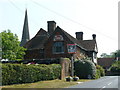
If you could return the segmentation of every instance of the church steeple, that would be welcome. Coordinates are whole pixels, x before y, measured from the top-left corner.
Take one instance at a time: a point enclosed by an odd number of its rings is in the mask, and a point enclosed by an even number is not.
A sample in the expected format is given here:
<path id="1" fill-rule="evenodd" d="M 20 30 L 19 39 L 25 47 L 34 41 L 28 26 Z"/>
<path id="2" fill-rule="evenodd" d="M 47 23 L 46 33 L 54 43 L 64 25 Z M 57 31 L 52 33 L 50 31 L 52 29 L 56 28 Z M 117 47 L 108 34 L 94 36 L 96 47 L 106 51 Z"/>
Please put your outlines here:
<path id="1" fill-rule="evenodd" d="M 28 19 L 27 13 L 27 9 L 26 8 L 25 15 L 25 16 L 23 28 L 22 37 L 21 41 L 20 46 L 24 46 L 26 43 L 26 42 L 30 40 L 29 32 Z"/>

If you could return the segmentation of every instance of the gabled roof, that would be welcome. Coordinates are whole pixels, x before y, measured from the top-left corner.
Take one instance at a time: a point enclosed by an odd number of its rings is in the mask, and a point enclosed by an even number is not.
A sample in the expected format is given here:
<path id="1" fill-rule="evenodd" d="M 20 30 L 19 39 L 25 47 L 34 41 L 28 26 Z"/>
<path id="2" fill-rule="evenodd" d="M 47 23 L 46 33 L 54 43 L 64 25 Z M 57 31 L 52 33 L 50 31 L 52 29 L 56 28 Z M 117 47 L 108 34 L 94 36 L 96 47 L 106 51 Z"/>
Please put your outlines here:
<path id="1" fill-rule="evenodd" d="M 86 48 L 82 47 L 80 42 L 78 41 L 80 40 L 78 40 L 65 31 L 58 26 L 57 26 L 56 30 L 57 28 L 61 30 L 62 30 L 62 31 L 70 40 L 72 42 L 75 44 L 78 44 L 76 45 L 83 49 L 86 50 Z"/>
<path id="2" fill-rule="evenodd" d="M 41 28 L 35 36 L 36 37 L 34 37 L 29 41 L 25 44 L 25 46 L 28 50 L 33 49 L 40 49 L 44 48 L 44 44 L 48 42 L 46 41 L 49 41 L 55 33 L 60 31 L 60 32 L 64 34 L 62 35 L 64 35 L 69 39 L 69 43 L 72 44 L 72 43 L 75 44 L 82 49 L 86 51 L 95 51 L 95 47 L 97 47 L 96 42 L 96 40 L 79 40 L 75 38 L 65 31 L 58 26 L 57 26 L 55 30 L 51 36 L 49 36 L 48 32 L 47 32 Z"/>
<path id="3" fill-rule="evenodd" d="M 24 47 L 28 49 L 28 50 L 35 49 L 43 49 L 44 47 L 44 43 L 48 40 L 49 36 L 47 32 L 41 28 L 35 36 L 36 37 L 34 37 L 29 41 L 26 43 Z"/>
<path id="4" fill-rule="evenodd" d="M 97 48 L 96 40 L 79 40 L 75 38 L 65 31 L 58 26 L 57 26 L 56 30 L 61 30 L 70 40 L 72 42 L 78 46 L 82 49 L 86 50 L 87 51 L 96 51 L 96 52 L 98 51 L 94 49 L 98 49 Z"/>
<path id="5" fill-rule="evenodd" d="M 81 43 L 82 47 L 86 48 L 88 51 L 94 51 L 98 52 L 97 47 L 96 40 L 80 40 L 79 42 Z"/>
<path id="6" fill-rule="evenodd" d="M 44 29 L 40 28 L 40 29 L 35 36 L 35 37 L 38 36 L 49 36 L 49 35 Z"/>

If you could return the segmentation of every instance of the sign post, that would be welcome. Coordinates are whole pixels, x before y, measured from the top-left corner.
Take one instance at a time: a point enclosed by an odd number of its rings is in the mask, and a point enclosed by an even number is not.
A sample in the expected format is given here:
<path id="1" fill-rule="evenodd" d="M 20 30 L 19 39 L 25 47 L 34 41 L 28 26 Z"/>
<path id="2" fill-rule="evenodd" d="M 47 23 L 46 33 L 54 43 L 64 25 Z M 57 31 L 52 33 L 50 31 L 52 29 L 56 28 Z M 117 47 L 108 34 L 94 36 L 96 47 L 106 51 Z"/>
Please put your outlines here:
<path id="1" fill-rule="evenodd" d="M 67 44 L 68 52 L 71 56 L 71 75 L 73 78 L 74 74 L 74 59 L 73 54 L 77 53 L 76 52 L 76 44 Z"/>
<path id="2" fill-rule="evenodd" d="M 74 74 L 74 61 L 72 53 L 71 55 L 71 75 L 73 78 Z"/>

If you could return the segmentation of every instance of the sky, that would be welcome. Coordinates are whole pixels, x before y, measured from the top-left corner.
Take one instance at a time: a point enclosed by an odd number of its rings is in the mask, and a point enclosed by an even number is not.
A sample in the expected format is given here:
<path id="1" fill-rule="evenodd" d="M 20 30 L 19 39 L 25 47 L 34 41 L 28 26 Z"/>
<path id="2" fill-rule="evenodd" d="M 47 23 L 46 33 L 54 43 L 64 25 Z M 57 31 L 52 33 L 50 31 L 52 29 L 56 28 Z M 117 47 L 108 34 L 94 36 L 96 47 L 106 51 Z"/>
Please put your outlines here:
<path id="1" fill-rule="evenodd" d="M 57 26 L 59 26 L 64 30 L 70 34 L 74 37 L 75 37 L 75 32 L 83 31 L 81 32 L 85 33 L 83 35 L 83 40 L 92 39 L 92 34 L 96 34 L 96 37 L 98 49 L 98 55 L 99 57 L 102 53 L 106 53 L 109 54 L 112 52 L 116 51 L 118 48 L 118 1 L 120 0 L 0 0 L 0 32 L 4 31 L 5 30 L 10 29 L 12 33 L 17 34 L 20 42 L 21 40 L 23 27 L 25 14 L 25 10 L 27 9 L 28 14 L 28 18 L 29 28 L 30 38 L 33 38 L 34 36 L 40 29 L 41 28 L 45 29 L 47 32 L 47 21 L 52 21 L 54 20 L 57 24 Z"/>

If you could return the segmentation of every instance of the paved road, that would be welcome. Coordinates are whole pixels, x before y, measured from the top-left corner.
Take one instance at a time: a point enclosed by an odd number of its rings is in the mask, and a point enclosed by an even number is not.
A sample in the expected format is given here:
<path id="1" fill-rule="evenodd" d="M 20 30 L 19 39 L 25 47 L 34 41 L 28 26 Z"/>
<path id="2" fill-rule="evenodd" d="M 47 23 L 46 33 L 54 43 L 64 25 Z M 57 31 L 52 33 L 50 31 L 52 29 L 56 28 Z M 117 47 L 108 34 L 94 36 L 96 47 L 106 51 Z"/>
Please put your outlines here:
<path id="1" fill-rule="evenodd" d="M 106 90 L 106 88 L 109 88 L 107 90 L 118 90 L 118 87 L 119 87 L 119 90 L 120 90 L 120 76 L 106 76 L 96 80 L 88 81 L 88 82 L 80 83 L 80 84 L 75 85 L 68 88 L 89 88 L 90 89 L 90 88 L 93 88 L 91 90 L 94 89 L 95 90 L 97 89 L 97 90 Z M 113 89 L 116 88 L 116 89 Z M 79 89 L 82 90 L 82 89 Z M 119 79 L 118 78 L 119 77 Z M 119 85 L 118 85 L 119 84 Z M 95 89 L 96 88 L 96 89 Z M 84 90 L 84 89 L 83 90 Z M 85 90 L 86 90 L 86 89 Z"/>

